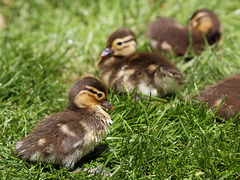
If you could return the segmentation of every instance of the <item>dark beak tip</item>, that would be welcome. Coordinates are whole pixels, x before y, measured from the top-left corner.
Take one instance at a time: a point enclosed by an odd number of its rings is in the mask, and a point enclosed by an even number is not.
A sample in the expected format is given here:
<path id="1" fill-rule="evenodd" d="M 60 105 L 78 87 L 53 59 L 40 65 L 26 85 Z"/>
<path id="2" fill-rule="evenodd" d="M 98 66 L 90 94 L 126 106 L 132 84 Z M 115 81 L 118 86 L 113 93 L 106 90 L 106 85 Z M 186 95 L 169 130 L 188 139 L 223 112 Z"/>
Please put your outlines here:
<path id="1" fill-rule="evenodd" d="M 113 110 L 114 109 L 108 101 L 106 101 L 100 105 L 102 105 L 102 106 L 110 110 Z"/>

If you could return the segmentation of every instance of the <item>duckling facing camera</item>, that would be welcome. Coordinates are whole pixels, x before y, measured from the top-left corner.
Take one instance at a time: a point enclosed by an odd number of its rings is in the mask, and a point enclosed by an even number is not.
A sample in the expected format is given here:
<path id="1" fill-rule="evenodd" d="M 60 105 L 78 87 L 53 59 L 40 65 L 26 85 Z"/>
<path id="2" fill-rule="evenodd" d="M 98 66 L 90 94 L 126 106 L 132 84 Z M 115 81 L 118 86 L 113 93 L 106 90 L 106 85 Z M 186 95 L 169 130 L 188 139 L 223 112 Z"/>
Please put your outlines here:
<path id="1" fill-rule="evenodd" d="M 209 45 L 218 44 L 221 42 L 221 35 L 222 27 L 220 22 L 216 14 L 209 10 L 203 9 L 195 11 L 191 18 L 190 18 L 189 22 L 187 26 L 183 26 L 171 18 L 161 17 L 157 18 L 154 22 L 149 23 L 147 30 L 147 37 L 149 38 L 152 48 L 156 50 L 166 52 L 170 52 L 177 56 L 183 55 L 187 52 L 189 48 L 192 49 L 195 54 L 198 54 L 205 49 L 206 45 L 204 38 L 206 38 L 206 40 Z"/>
<path id="2" fill-rule="evenodd" d="M 16 152 L 25 159 L 31 161 L 42 161 L 54 164 L 60 164 L 67 168 L 73 169 L 75 164 L 84 156 L 94 150 L 94 149 L 99 143 L 105 135 L 105 131 L 108 130 L 108 126 L 113 123 L 110 116 L 102 107 L 112 110 L 112 106 L 108 103 L 106 89 L 97 79 L 90 77 L 86 77 L 76 82 L 69 92 L 70 107 L 54 115 L 48 117 L 38 124 L 36 128 L 27 137 L 16 143 Z"/>
<path id="3" fill-rule="evenodd" d="M 114 90 L 120 91 L 124 90 L 124 84 L 127 88 L 131 92 L 136 88 L 138 92 L 148 95 L 162 97 L 172 93 L 184 82 L 184 75 L 170 62 L 158 53 L 142 52 L 136 52 L 137 47 L 137 43 L 135 34 L 130 30 L 126 28 L 120 28 L 111 34 L 108 39 L 105 49 L 100 53 L 99 58 L 100 58 L 98 64 L 100 68 L 100 76 L 105 84 L 105 85 Z"/>

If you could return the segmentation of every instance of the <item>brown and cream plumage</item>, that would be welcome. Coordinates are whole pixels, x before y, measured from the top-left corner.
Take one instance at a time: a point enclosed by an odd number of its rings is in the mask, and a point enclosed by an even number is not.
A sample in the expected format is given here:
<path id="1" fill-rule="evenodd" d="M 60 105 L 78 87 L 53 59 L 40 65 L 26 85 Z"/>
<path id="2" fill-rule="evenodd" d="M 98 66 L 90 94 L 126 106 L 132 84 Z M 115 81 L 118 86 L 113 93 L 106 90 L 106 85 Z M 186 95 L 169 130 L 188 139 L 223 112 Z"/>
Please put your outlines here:
<path id="1" fill-rule="evenodd" d="M 209 10 L 203 9 L 195 11 L 191 18 L 190 18 L 188 26 L 183 26 L 171 18 L 161 17 L 157 18 L 155 21 L 150 23 L 147 30 L 147 36 L 150 40 L 153 49 L 160 51 L 171 52 L 176 55 L 183 55 L 187 52 L 188 48 L 192 49 L 198 55 L 205 47 L 204 34 L 206 37 L 207 42 L 210 46 L 215 43 L 219 43 L 221 38 L 221 30 L 222 28 L 219 20 L 215 13 Z"/>
<path id="2" fill-rule="evenodd" d="M 210 86 L 204 90 L 200 91 L 200 100 L 204 101 L 203 102 L 203 103 L 207 103 L 209 108 L 217 109 L 220 106 L 218 113 L 219 116 L 225 119 L 230 119 L 228 118 L 235 117 L 239 112 L 240 114 L 240 74 L 239 74 L 232 76 L 221 81 L 211 86 Z M 195 97 L 198 99 L 198 98 L 197 94 Z M 189 96 L 191 98 L 194 96 Z M 238 119 L 240 118 L 239 116 Z"/>
<path id="3" fill-rule="evenodd" d="M 106 47 L 99 56 L 100 58 L 99 63 L 100 71 L 100 75 L 106 85 L 112 89 L 119 91 L 123 90 L 125 85 L 131 93 L 136 87 L 138 92 L 149 95 L 162 97 L 175 91 L 183 82 L 184 77 L 182 73 L 170 62 L 159 54 L 158 53 L 140 52 L 136 52 L 137 45 L 136 38 L 133 32 L 126 28 L 120 28 L 109 36 Z"/>
<path id="4" fill-rule="evenodd" d="M 85 155 L 92 151 L 104 136 L 105 132 L 108 128 L 108 125 L 112 123 L 110 116 L 102 107 L 112 110 L 112 106 L 108 103 L 106 89 L 99 81 L 91 77 L 86 77 L 76 82 L 69 92 L 70 107 L 54 115 L 48 117 L 38 124 L 36 128 L 27 137 L 16 143 L 16 152 L 25 159 L 31 161 L 42 161 L 54 164 L 60 164 L 68 168 L 73 168 L 76 162 L 82 158 Z"/>

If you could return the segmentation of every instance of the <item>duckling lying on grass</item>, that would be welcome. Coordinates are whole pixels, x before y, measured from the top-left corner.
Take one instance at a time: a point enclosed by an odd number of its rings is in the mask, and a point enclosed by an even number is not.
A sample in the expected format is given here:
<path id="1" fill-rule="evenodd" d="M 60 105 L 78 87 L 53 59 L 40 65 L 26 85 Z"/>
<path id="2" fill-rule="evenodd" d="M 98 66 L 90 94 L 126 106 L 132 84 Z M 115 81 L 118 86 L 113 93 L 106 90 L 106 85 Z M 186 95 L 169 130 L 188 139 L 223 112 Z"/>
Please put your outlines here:
<path id="1" fill-rule="evenodd" d="M 124 84 L 131 93 L 137 87 L 137 91 L 147 95 L 162 97 L 172 93 L 184 82 L 184 75 L 170 62 L 158 53 L 142 52 L 136 52 L 136 48 L 137 44 L 135 34 L 130 30 L 126 28 L 120 28 L 111 34 L 108 39 L 106 47 L 99 55 L 100 59 L 98 64 L 100 68 L 100 76 L 105 84 L 110 88 L 114 90 L 120 91 L 124 90 Z"/>
<path id="2" fill-rule="evenodd" d="M 31 161 L 42 161 L 54 164 L 60 164 L 67 168 L 73 169 L 76 162 L 95 148 L 103 138 L 106 130 L 108 130 L 108 125 L 113 124 L 109 114 L 101 108 L 103 107 L 112 110 L 112 106 L 108 103 L 106 89 L 99 81 L 91 77 L 86 77 L 76 82 L 69 93 L 70 107 L 54 115 L 48 117 L 38 124 L 34 131 L 16 144 L 16 152 L 25 159 Z"/>
<path id="3" fill-rule="evenodd" d="M 192 16 L 189 21 L 189 25 L 183 26 L 171 18 L 161 17 L 157 18 L 155 21 L 150 23 L 147 32 L 147 36 L 150 40 L 153 49 L 160 51 L 171 52 L 175 55 L 183 55 L 187 52 L 188 48 L 192 48 L 195 54 L 198 54 L 205 49 L 206 44 L 204 38 L 205 35 L 208 45 L 212 45 L 220 42 L 221 38 L 221 31 L 222 27 L 218 18 L 212 11 L 204 9 L 200 9 L 195 12 Z"/>
<path id="4" fill-rule="evenodd" d="M 240 114 L 240 74 L 239 74 L 232 76 L 221 81 L 209 87 L 202 91 L 200 91 L 200 97 L 191 95 L 189 98 L 199 99 L 203 101 L 203 103 L 207 103 L 209 108 L 213 108 L 214 109 L 219 108 L 217 113 L 221 118 L 228 119 L 232 118 L 238 115 L 238 119 L 240 119 L 239 112 Z"/>

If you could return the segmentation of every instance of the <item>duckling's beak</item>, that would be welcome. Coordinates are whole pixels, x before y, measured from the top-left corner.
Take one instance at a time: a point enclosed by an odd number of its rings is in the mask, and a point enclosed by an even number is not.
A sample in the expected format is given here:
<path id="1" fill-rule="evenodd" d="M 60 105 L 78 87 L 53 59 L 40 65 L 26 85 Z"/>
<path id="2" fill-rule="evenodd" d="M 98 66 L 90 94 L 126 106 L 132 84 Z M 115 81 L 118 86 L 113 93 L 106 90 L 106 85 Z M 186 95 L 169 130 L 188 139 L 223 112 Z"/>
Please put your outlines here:
<path id="1" fill-rule="evenodd" d="M 108 55 L 113 53 L 113 51 L 109 48 L 105 48 L 99 55 L 99 57 L 104 57 Z"/>
<path id="2" fill-rule="evenodd" d="M 110 110 L 113 110 L 113 108 L 108 101 L 106 101 L 100 105 Z"/>
<path id="3" fill-rule="evenodd" d="M 99 55 L 99 56 L 98 64 L 101 62 L 102 58 L 113 53 L 113 51 L 109 48 L 105 48 Z"/>

